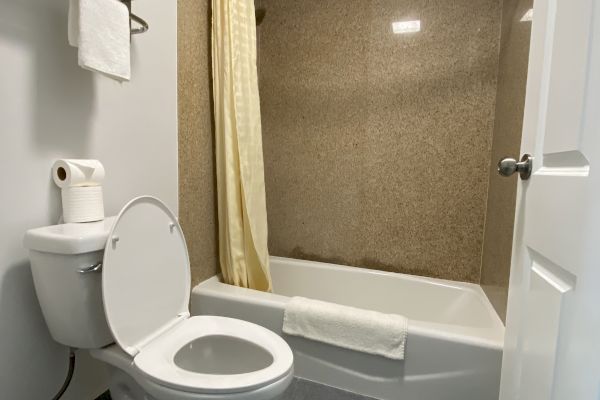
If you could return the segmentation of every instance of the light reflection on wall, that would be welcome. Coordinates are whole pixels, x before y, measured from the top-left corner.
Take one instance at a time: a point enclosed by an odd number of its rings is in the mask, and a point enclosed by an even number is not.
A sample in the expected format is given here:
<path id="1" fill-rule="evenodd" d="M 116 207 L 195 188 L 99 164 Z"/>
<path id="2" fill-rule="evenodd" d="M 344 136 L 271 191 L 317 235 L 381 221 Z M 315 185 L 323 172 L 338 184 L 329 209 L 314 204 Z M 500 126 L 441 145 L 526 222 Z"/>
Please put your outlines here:
<path id="1" fill-rule="evenodd" d="M 420 20 L 413 20 L 411 21 L 398 21 L 392 23 L 392 30 L 394 34 L 402 34 L 420 32 Z"/>
<path id="2" fill-rule="evenodd" d="M 533 17 L 533 9 L 529 9 L 523 16 L 520 20 L 522 22 L 531 22 Z"/>

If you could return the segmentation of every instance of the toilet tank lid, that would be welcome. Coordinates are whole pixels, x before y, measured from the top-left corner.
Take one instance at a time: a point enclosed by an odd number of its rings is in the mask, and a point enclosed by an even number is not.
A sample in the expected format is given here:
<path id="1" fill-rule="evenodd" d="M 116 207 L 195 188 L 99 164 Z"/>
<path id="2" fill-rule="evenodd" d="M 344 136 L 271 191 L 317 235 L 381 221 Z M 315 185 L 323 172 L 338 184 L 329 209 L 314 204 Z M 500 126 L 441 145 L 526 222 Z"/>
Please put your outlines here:
<path id="1" fill-rule="evenodd" d="M 70 223 L 55 225 L 32 229 L 27 231 L 24 238 L 24 246 L 29 249 L 44 252 L 67 255 L 80 254 L 103 250 L 105 247 L 108 235 L 115 221 L 116 217 L 108 217 L 101 221 L 81 223 Z"/>

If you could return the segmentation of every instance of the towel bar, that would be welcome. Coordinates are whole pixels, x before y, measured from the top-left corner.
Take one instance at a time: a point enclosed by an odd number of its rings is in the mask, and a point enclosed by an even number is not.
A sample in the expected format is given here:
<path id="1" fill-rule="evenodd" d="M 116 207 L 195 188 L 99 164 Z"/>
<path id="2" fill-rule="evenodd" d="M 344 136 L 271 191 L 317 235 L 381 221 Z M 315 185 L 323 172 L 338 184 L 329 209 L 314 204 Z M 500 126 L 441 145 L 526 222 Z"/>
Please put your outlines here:
<path id="1" fill-rule="evenodd" d="M 123 3 L 128 7 L 130 16 L 130 21 L 134 21 L 141 26 L 134 28 L 130 28 L 132 36 L 134 34 L 140 34 L 145 32 L 149 30 L 149 26 L 147 22 L 145 20 L 131 12 L 131 0 L 119 0 Z"/>
<path id="2" fill-rule="evenodd" d="M 143 19 L 136 15 L 132 13 L 130 13 L 130 19 L 136 22 L 141 26 L 137 28 L 131 28 L 131 34 L 140 34 L 145 32 L 148 31 L 149 27 L 148 23 Z"/>

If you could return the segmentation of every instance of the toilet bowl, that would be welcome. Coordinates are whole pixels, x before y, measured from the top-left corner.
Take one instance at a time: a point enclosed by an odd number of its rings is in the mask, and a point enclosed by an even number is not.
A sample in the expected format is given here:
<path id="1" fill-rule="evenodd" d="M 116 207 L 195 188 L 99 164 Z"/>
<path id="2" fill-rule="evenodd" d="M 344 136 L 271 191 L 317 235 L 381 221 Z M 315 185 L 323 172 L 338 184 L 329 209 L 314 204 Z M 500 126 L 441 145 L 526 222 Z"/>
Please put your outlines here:
<path id="1" fill-rule="evenodd" d="M 106 363 L 111 370 L 110 389 L 114 400 L 190 400 L 194 399 L 261 400 L 275 399 L 287 388 L 293 376 L 293 354 L 286 342 L 279 336 L 266 328 L 241 320 L 215 316 L 190 316 L 188 307 L 191 285 L 188 253 L 183 233 L 176 218 L 164 203 L 153 197 L 143 196 L 129 202 L 117 217 L 107 222 L 84 224 L 68 224 L 30 230 L 25 237 L 25 245 L 29 248 L 35 287 L 50 331 L 55 340 L 72 347 L 89 348 L 92 356 Z M 102 260 L 90 265 L 103 249 Z"/>
<path id="2" fill-rule="evenodd" d="M 293 356 L 286 343 L 277 335 L 261 326 L 240 320 L 214 316 L 200 316 L 189 318 L 147 346 L 133 359 L 115 344 L 105 348 L 91 350 L 91 355 L 128 376 L 111 380 L 111 393 L 114 400 L 137 399 L 132 393 L 140 392 L 147 395 L 143 399 L 170 400 L 207 399 L 250 400 L 276 399 L 285 391 L 293 377 Z"/>

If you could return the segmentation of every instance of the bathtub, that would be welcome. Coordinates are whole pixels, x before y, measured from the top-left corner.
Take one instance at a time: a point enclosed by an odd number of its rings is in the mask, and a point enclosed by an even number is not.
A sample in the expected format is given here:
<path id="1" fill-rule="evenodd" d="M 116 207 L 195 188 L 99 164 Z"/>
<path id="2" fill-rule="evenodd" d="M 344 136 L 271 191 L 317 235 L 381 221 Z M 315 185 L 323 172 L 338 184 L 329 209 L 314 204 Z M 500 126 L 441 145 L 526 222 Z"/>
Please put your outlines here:
<path id="1" fill-rule="evenodd" d="M 223 284 L 217 276 L 198 284 L 192 291 L 191 308 L 194 315 L 218 315 L 238 318 L 259 324 L 283 336 L 294 351 L 296 376 L 341 389 L 384 400 L 498 400 L 504 327 L 479 285 L 300 260 L 271 257 L 271 265 L 274 293 L 267 293 Z M 410 319 L 404 361 L 396 361 L 282 334 L 283 310 L 292 296 L 302 296 L 387 313 L 401 314 Z"/>

